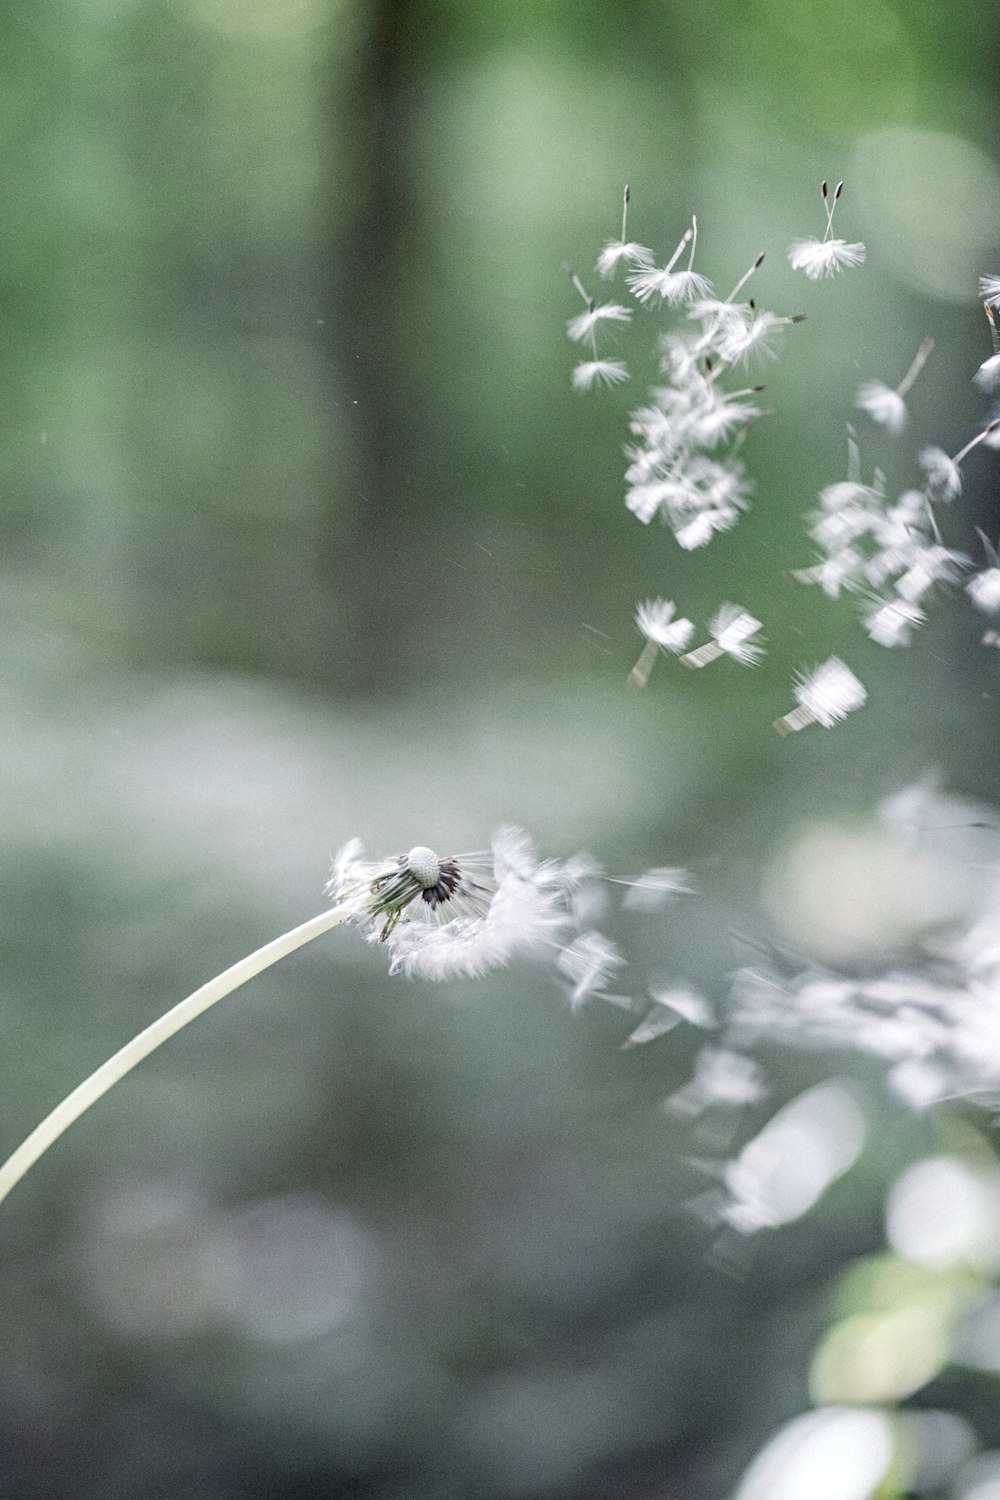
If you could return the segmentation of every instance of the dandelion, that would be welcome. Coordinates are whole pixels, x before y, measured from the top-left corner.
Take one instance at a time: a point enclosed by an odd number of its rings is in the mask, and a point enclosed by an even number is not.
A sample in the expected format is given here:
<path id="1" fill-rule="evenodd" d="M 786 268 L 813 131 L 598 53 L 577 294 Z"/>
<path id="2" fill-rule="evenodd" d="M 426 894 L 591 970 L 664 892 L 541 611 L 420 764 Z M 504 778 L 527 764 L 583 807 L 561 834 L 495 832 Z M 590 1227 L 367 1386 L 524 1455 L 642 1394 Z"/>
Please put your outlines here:
<path id="1" fill-rule="evenodd" d="M 865 382 L 859 387 L 856 399 L 857 407 L 865 411 L 876 424 L 883 426 L 895 437 L 904 429 L 907 418 L 905 398 L 934 347 L 932 339 L 927 339 L 921 345 L 909 368 L 897 387 L 893 390 L 878 381 Z"/>
<path id="2" fill-rule="evenodd" d="M 492 854 L 440 857 L 422 845 L 403 855 L 376 862 L 364 861 L 359 841 L 351 841 L 337 854 L 328 887 L 333 906 L 250 954 L 189 995 L 125 1045 L 58 1104 L 0 1168 L 1 1202 L 31 1167 L 72 1124 L 137 1065 L 188 1024 L 245 983 L 310 941 L 347 922 L 362 929 L 370 940 L 386 944 L 391 956 L 390 971 L 441 979 L 481 974 L 488 968 L 506 963 L 515 953 L 534 950 L 554 941 L 565 920 L 565 886 L 558 866 L 539 865 L 524 833 L 504 828 L 494 838 Z"/>
<path id="3" fill-rule="evenodd" d="M 1000 276 L 985 276 L 980 278 L 979 285 L 979 294 L 991 307 L 1000 308 Z"/>
<path id="4" fill-rule="evenodd" d="M 774 727 L 783 735 L 796 732 L 815 722 L 828 728 L 863 705 L 867 699 L 867 693 L 863 685 L 844 663 L 834 656 L 810 673 L 797 676 L 793 689 L 798 707 L 776 721 Z"/>
<path id="5" fill-rule="evenodd" d="M 709 627 L 712 639 L 704 645 L 681 657 L 682 664 L 698 670 L 724 654 L 745 665 L 754 665 L 763 654 L 763 645 L 753 640 L 762 627 L 762 623 L 738 605 L 724 603 L 713 618 Z"/>
<path id="6" fill-rule="evenodd" d="M 865 261 L 865 244 L 858 242 L 850 243 L 833 237 L 832 225 L 834 210 L 843 190 L 844 182 L 839 182 L 831 198 L 825 179 L 820 188 L 827 217 L 827 226 L 823 240 L 806 238 L 793 242 L 788 251 L 788 260 L 793 269 L 801 269 L 809 279 L 816 280 L 836 274 L 840 269 L 858 266 Z"/>
<path id="7" fill-rule="evenodd" d="M 673 601 L 658 599 L 639 604 L 636 609 L 635 622 L 639 631 L 646 639 L 646 644 L 628 679 L 630 686 L 641 689 L 646 687 L 659 650 L 678 654 L 686 648 L 694 629 L 693 622 L 684 618 L 675 619 L 676 607 Z"/>
<path id="8" fill-rule="evenodd" d="M 581 392 L 590 390 L 596 385 L 611 387 L 627 381 L 630 375 L 624 361 L 613 360 L 595 360 L 578 363 L 572 372 L 571 381 L 573 389 Z"/>
<path id="9" fill-rule="evenodd" d="M 621 235 L 619 239 L 607 242 L 599 256 L 596 268 L 601 277 L 605 279 L 612 277 L 619 264 L 623 262 L 627 265 L 640 268 L 650 268 L 654 261 L 653 252 L 641 244 L 626 241 L 628 207 L 630 200 L 630 190 L 627 184 L 624 190 Z"/>

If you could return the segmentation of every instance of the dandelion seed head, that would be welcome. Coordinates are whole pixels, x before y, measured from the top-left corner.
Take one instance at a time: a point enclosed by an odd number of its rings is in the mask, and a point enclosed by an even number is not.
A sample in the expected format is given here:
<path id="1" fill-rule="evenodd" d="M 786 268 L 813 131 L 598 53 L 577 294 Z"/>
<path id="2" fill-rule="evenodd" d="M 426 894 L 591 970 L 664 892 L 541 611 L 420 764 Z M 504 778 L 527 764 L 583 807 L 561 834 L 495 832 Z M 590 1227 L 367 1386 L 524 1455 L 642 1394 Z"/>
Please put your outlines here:
<path id="1" fill-rule="evenodd" d="M 385 943 L 390 955 L 390 972 L 438 980 L 478 976 L 509 961 L 515 954 L 532 952 L 557 941 L 568 920 L 565 885 L 555 878 L 558 867 L 539 863 L 528 837 L 517 829 L 503 828 L 495 835 L 491 851 L 442 858 L 426 846 L 417 846 L 407 854 L 379 862 L 365 861 L 359 841 L 353 840 L 337 854 L 327 889 L 332 901 L 349 905 L 353 922 L 365 932 L 369 940 Z"/>
<path id="2" fill-rule="evenodd" d="M 982 276 L 979 282 L 979 294 L 981 298 L 995 307 L 1000 307 L 1000 276 Z"/>

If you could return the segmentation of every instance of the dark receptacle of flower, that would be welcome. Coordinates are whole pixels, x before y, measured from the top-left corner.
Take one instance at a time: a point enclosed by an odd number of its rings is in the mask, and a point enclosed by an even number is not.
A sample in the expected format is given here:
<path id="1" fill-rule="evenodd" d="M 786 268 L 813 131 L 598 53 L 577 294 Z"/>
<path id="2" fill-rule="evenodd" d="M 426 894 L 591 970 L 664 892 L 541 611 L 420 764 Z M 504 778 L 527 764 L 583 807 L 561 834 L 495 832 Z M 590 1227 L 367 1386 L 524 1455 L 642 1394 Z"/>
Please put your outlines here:
<path id="1" fill-rule="evenodd" d="M 444 906 L 461 896 L 490 896 L 489 887 L 465 876 L 456 858 L 440 858 L 429 848 L 418 846 L 398 857 L 396 867 L 375 879 L 370 886 L 372 900 L 368 909 L 373 916 L 385 916 L 386 920 L 379 935 L 379 940 L 384 942 L 389 938 L 407 907 L 419 898 L 436 914 L 438 906 Z"/>

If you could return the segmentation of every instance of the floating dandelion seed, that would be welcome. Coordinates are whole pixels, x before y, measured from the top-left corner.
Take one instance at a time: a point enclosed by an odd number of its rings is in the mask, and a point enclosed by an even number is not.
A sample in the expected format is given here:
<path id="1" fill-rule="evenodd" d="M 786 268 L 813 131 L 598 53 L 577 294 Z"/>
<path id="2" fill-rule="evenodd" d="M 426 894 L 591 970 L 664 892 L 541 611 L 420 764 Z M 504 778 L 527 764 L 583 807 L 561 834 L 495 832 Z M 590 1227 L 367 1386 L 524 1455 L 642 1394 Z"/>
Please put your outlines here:
<path id="1" fill-rule="evenodd" d="M 596 385 L 611 387 L 627 381 L 629 377 L 627 366 L 621 360 L 595 360 L 579 363 L 574 367 L 571 378 L 572 388 L 581 392 L 590 390 Z"/>
<path id="2" fill-rule="evenodd" d="M 975 607 L 985 614 L 994 614 L 1000 611 L 1000 554 L 982 531 L 977 528 L 978 534 L 983 545 L 988 565 L 985 569 L 973 576 L 966 586 L 966 590 Z"/>
<path id="3" fill-rule="evenodd" d="M 763 645 L 752 640 L 762 627 L 761 622 L 737 605 L 726 603 L 721 606 L 708 626 L 713 639 L 679 659 L 687 667 L 698 669 L 726 654 L 744 665 L 755 665 L 764 652 Z"/>
<path id="4" fill-rule="evenodd" d="M 625 909 L 650 913 L 674 904 L 679 896 L 694 894 L 695 890 L 691 875 L 685 869 L 677 867 L 656 867 L 645 871 L 634 881 L 623 881 L 613 880 L 612 883 L 626 886 L 622 904 Z"/>
<path id="5" fill-rule="evenodd" d="M 623 262 L 627 265 L 640 268 L 650 268 L 654 261 L 653 252 L 642 244 L 626 241 L 628 207 L 630 202 L 630 190 L 627 184 L 624 189 L 621 234 L 620 239 L 609 241 L 600 252 L 596 267 L 598 273 L 605 279 L 612 277 L 619 264 Z"/>
<path id="6" fill-rule="evenodd" d="M 876 424 L 883 426 L 895 437 L 904 429 L 907 418 L 905 398 L 934 348 L 933 339 L 927 339 L 922 344 L 903 378 L 894 390 L 878 381 L 865 382 L 857 389 L 856 406 L 865 411 Z"/>
<path id="7" fill-rule="evenodd" d="M 405 855 L 377 862 L 364 861 L 359 841 L 349 842 L 336 857 L 327 889 L 335 905 L 252 953 L 195 991 L 131 1040 L 66 1097 L 0 1167 L 1 1202 L 37 1160 L 86 1111 L 157 1048 L 223 998 L 289 954 L 339 925 L 350 923 L 362 929 L 370 939 L 385 943 L 390 953 L 390 971 L 439 979 L 478 975 L 518 954 L 555 943 L 567 919 L 566 884 L 559 865 L 539 864 L 527 836 L 509 827 L 496 834 L 490 854 L 440 857 L 422 845 Z"/>
<path id="8" fill-rule="evenodd" d="M 820 188 L 827 218 L 827 226 L 823 240 L 805 238 L 793 242 L 788 251 L 788 260 L 793 269 L 801 269 L 810 280 L 834 276 L 840 269 L 858 266 L 865 261 L 865 244 L 858 242 L 850 243 L 833 237 L 832 225 L 834 210 L 844 188 L 843 181 L 839 182 L 831 197 L 825 179 Z"/>
<path id="9" fill-rule="evenodd" d="M 775 721 L 774 728 L 784 735 L 796 732 L 815 722 L 828 728 L 867 702 L 867 693 L 863 685 L 844 663 L 834 656 L 811 673 L 798 676 L 792 689 L 799 707 Z"/>
<path id="10" fill-rule="evenodd" d="M 925 622 L 926 615 L 919 607 L 903 598 L 898 598 L 878 602 L 862 619 L 870 639 L 881 646 L 890 647 L 910 644 L 913 630 Z"/>
<path id="11" fill-rule="evenodd" d="M 692 622 L 684 618 L 675 619 L 676 607 L 673 601 L 657 599 L 637 605 L 635 620 L 638 629 L 645 637 L 647 643 L 628 679 L 630 686 L 642 689 L 647 685 L 651 671 L 660 650 L 679 655 L 687 645 L 694 630 Z"/>
<path id="12" fill-rule="evenodd" d="M 599 324 L 606 322 L 627 323 L 633 315 L 629 308 L 614 303 L 600 304 L 591 303 L 587 311 L 567 321 L 567 334 L 572 341 L 579 343 L 590 337 Z"/>
<path id="13" fill-rule="evenodd" d="M 697 241 L 697 219 L 693 216 L 691 228 L 685 232 L 666 266 L 662 268 L 641 268 L 626 278 L 629 288 L 640 302 L 646 303 L 656 296 L 674 306 L 706 296 L 711 290 L 711 285 L 705 277 L 693 271 L 693 262 Z M 678 272 L 673 269 L 684 250 L 689 244 L 690 248 L 687 268 Z"/>
<path id="14" fill-rule="evenodd" d="M 568 978 L 572 986 L 569 998 L 571 1008 L 576 1011 L 591 997 L 609 998 L 605 994 L 607 981 L 627 963 L 620 950 L 599 932 L 591 931 L 583 934 L 562 950 L 556 967 Z"/>

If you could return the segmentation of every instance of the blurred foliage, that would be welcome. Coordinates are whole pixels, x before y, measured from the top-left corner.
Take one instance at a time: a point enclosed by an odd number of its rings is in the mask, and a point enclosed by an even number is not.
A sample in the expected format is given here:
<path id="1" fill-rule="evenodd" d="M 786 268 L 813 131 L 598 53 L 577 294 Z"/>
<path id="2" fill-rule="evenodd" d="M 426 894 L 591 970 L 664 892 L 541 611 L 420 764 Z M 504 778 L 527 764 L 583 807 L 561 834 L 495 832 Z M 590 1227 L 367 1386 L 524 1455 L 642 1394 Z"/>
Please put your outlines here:
<path id="1" fill-rule="evenodd" d="M 1000 168 L 993 158 L 998 19 L 970 0 L 744 0 L 472 5 L 453 0 L 11 0 L 3 9 L 5 206 L 0 282 L 6 329 L 0 579 L 7 628 L 2 832 L 5 1148 L 123 1038 L 236 956 L 315 909 L 330 849 L 357 832 L 374 848 L 482 846 L 495 820 L 523 821 L 548 849 L 590 848 L 612 870 L 687 863 L 703 894 L 662 926 L 616 917 L 635 989 L 683 974 L 719 996 L 750 935 L 782 928 L 767 900 L 808 829 L 863 824 L 877 795 L 934 766 L 960 791 L 996 793 L 996 674 L 967 610 L 944 606 L 909 652 L 884 652 L 861 637 L 851 610 L 796 587 L 786 570 L 808 561 L 799 516 L 842 468 L 858 378 L 898 379 L 928 332 L 938 348 L 913 397 L 914 430 L 953 451 L 982 416 L 968 377 L 990 350 L 973 277 L 998 268 Z M 937 1373 L 932 1399 L 967 1411 L 985 1445 L 1000 1445 L 993 1367 L 970 1376 L 946 1363 L 966 1274 L 855 1260 L 881 1251 L 888 1187 L 950 1127 L 903 1115 L 861 1069 L 872 1147 L 804 1222 L 731 1246 L 690 1211 L 706 1183 L 683 1125 L 659 1106 L 688 1079 L 697 1042 L 684 1027 L 637 1053 L 618 1050 L 631 1022 L 608 1007 L 572 1017 L 533 970 L 446 991 L 386 979 L 377 956 L 345 936 L 302 954 L 178 1040 L 65 1141 L 0 1214 L 0 1492 L 20 1500 L 281 1497 L 722 1497 L 779 1424 L 814 1399 L 890 1400 Z M 809 314 L 766 379 L 773 416 L 752 431 L 744 452 L 759 486 L 752 516 L 693 556 L 624 512 L 621 448 L 636 388 L 583 400 L 571 394 L 564 320 L 578 309 L 561 264 L 587 275 L 629 180 L 636 236 L 663 251 L 698 212 L 701 265 L 730 284 L 763 248 L 766 305 Z M 643 699 L 626 696 L 635 600 L 674 593 L 696 619 L 735 597 L 767 621 L 767 672 L 658 673 Z M 871 1265 L 893 1267 L 888 1306 L 933 1308 L 942 1357 L 882 1390 L 846 1390 Z M 834 735 L 773 736 L 794 669 L 842 648 L 871 690 L 871 708 Z M 863 275 L 811 289 L 783 261 L 788 239 L 820 229 L 819 180 L 846 176 L 843 222 L 870 246 Z M 957 544 L 1000 525 L 988 454 L 948 523 Z M 773 1095 L 746 1127 L 825 1074 L 815 1058 L 774 1056 Z M 866 436 L 865 459 L 909 483 L 914 461 Z M 826 1336 L 830 1281 L 849 1267 L 844 1319 Z M 629 355 L 652 374 L 650 323 L 637 319 Z"/>

